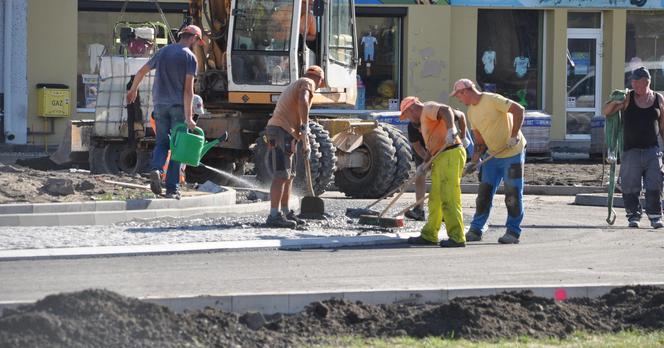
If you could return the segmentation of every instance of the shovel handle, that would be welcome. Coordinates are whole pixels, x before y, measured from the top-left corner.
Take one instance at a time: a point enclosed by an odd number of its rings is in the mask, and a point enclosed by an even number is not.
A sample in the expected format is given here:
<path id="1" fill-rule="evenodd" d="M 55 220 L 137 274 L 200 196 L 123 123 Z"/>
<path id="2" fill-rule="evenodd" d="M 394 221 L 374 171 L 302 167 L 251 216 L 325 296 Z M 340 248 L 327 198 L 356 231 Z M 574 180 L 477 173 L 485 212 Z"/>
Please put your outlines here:
<path id="1" fill-rule="evenodd" d="M 304 160 L 305 168 L 305 174 L 307 182 L 306 185 L 307 191 L 308 189 L 309 196 L 314 197 L 315 197 L 312 181 L 311 174 L 311 169 L 310 160 L 307 156 Z"/>
<path id="2" fill-rule="evenodd" d="M 395 215 L 395 216 L 399 216 L 404 214 L 409 210 L 418 205 L 423 203 L 424 201 L 428 199 L 429 195 L 430 194 L 426 194 L 426 195 L 419 199 L 414 203 L 405 208 Z"/>

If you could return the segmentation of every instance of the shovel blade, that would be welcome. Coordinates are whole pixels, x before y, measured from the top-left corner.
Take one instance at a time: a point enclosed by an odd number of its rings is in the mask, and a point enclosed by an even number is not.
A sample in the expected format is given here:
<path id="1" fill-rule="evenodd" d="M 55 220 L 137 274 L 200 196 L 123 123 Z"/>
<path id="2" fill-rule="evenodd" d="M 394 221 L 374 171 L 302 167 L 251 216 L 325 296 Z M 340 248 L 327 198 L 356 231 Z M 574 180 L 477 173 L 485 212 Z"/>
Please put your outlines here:
<path id="1" fill-rule="evenodd" d="M 325 217 L 324 201 L 321 198 L 312 196 L 304 196 L 301 201 L 301 211 L 300 216 L 304 218 L 315 219 L 324 219 Z"/>

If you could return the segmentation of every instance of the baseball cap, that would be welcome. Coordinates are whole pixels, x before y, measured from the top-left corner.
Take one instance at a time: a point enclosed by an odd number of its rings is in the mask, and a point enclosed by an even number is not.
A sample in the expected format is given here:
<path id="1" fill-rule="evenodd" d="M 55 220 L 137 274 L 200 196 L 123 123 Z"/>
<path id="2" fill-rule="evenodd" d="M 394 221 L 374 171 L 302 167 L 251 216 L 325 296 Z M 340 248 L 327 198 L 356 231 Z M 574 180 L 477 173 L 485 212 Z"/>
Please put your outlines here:
<path id="1" fill-rule="evenodd" d="M 418 102 L 419 102 L 419 98 L 414 96 L 408 96 L 401 101 L 400 108 L 401 113 L 400 116 L 400 120 L 405 120 L 406 118 L 404 111 L 414 104 Z"/>
<path id="2" fill-rule="evenodd" d="M 457 80 L 454 84 L 452 93 L 450 93 L 450 97 L 451 97 L 455 96 L 458 92 L 464 89 L 469 88 L 475 87 L 475 85 L 471 80 L 464 78 Z"/>
<path id="3" fill-rule="evenodd" d="M 181 34 L 186 33 L 188 33 L 197 36 L 199 40 L 198 39 L 198 44 L 203 46 L 205 42 L 203 41 L 202 36 L 202 32 L 200 28 L 198 26 L 194 25 L 187 25 L 179 31 L 178 36 L 178 38 Z"/>
<path id="4" fill-rule="evenodd" d="M 202 115 L 205 113 L 204 108 L 204 104 L 202 99 L 200 95 L 195 94 L 193 97 L 192 101 L 193 107 L 193 113 L 198 115 Z"/>
<path id="5" fill-rule="evenodd" d="M 321 78 L 322 79 L 324 79 L 324 73 L 321 67 L 316 65 L 311 65 L 313 66 L 310 66 L 306 69 L 305 74 L 309 74 L 317 76 Z"/>
<path id="6" fill-rule="evenodd" d="M 642 66 L 632 71 L 631 76 L 631 80 L 639 80 L 643 78 L 651 79 L 651 76 L 648 70 L 648 69 L 643 66 Z"/>

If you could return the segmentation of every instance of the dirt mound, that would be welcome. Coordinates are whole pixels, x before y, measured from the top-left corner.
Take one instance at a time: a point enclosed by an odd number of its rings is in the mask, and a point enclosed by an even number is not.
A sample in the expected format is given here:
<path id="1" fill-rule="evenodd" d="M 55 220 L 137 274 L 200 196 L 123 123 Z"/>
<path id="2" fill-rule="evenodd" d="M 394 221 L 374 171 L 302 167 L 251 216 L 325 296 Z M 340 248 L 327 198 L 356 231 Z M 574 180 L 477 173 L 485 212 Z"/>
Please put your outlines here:
<path id="1" fill-rule="evenodd" d="M 417 337 L 436 336 L 474 340 L 495 340 L 520 336 L 541 337 L 565 337 L 575 331 L 594 333 L 615 332 L 628 329 L 653 330 L 664 330 L 664 288 L 638 286 L 619 288 L 598 299 L 572 299 L 561 302 L 535 296 L 530 292 L 509 292 L 493 296 L 458 298 L 445 305 L 370 305 L 338 299 L 312 303 L 298 314 L 264 316 L 259 313 L 248 313 L 241 316 L 211 308 L 177 314 L 164 307 L 129 298 L 105 290 L 93 290 L 48 296 L 35 304 L 5 311 L 0 320 L 0 347 L 31 346 L 74 347 L 162 347 L 235 346 L 252 347 L 308 345 L 333 340 L 336 336 L 351 335 L 374 337 L 412 336 Z"/>

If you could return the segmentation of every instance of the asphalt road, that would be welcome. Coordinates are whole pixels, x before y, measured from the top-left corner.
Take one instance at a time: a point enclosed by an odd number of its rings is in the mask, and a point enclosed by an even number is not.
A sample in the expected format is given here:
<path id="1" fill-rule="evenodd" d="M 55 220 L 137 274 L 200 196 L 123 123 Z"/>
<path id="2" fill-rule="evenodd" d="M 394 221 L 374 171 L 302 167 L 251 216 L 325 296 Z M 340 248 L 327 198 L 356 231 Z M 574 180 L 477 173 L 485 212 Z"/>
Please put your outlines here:
<path id="1" fill-rule="evenodd" d="M 573 197 L 548 197 L 528 196 L 526 218 L 523 223 L 524 231 L 521 245 L 498 245 L 495 240 L 505 231 L 500 227 L 506 216 L 501 196 L 496 198 L 489 231 L 482 242 L 469 244 L 466 248 L 449 250 L 436 247 L 407 247 L 325 250 L 283 251 L 272 250 L 174 255 L 0 262 L 0 302 L 33 301 L 53 293 L 91 288 L 106 288 L 128 296 L 145 297 L 242 294 L 247 293 L 321 292 L 330 291 L 420 289 L 455 287 L 469 287 L 608 284 L 613 285 L 664 282 L 664 230 L 628 229 L 621 214 L 614 228 L 605 224 L 606 208 L 572 206 Z"/>

